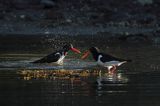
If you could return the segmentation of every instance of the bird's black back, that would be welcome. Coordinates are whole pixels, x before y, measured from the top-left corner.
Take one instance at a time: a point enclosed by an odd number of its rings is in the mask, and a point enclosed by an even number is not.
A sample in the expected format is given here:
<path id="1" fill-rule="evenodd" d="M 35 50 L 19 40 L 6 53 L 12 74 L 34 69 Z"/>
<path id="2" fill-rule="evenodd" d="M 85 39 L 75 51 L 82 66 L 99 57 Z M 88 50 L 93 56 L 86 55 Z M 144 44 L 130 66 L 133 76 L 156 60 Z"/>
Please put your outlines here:
<path id="1" fill-rule="evenodd" d="M 115 57 L 111 55 L 103 53 L 99 53 L 99 55 L 103 55 L 102 56 L 100 60 L 103 62 L 116 61 L 121 61 L 119 62 L 125 61 L 129 61 L 127 60 Z"/>
<path id="2" fill-rule="evenodd" d="M 59 59 L 63 54 L 64 53 L 63 50 L 59 50 L 59 51 L 54 52 L 40 59 L 33 62 L 34 63 L 46 63 L 57 62 Z"/>
<path id="3" fill-rule="evenodd" d="M 71 48 L 74 46 L 71 44 L 67 44 L 65 45 L 64 45 L 62 49 L 52 53 L 36 61 L 32 62 L 33 63 L 46 63 L 57 62 L 61 57 L 61 56 L 66 54 L 70 49 Z"/>

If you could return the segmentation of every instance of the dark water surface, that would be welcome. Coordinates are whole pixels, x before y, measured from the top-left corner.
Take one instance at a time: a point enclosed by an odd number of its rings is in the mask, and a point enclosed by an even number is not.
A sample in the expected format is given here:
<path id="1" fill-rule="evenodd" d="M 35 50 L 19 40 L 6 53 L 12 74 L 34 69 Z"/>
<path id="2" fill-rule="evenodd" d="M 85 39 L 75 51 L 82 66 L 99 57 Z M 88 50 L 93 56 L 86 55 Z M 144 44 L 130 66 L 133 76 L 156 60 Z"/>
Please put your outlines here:
<path id="1" fill-rule="evenodd" d="M 44 54 L 1 54 L 0 57 L 0 106 L 43 106 L 41 105 L 49 106 L 83 106 L 81 105 L 90 106 L 153 106 L 160 106 L 160 53 L 160 49 L 158 45 L 138 45 L 140 46 L 134 45 L 123 46 L 119 45 L 120 46 L 109 46 L 104 51 L 112 53 L 115 55 L 128 58 L 132 58 L 133 62 L 124 65 L 118 69 L 118 73 L 114 75 L 110 75 L 106 74 L 104 69 L 97 67 L 95 63 L 91 60 L 84 61 L 77 58 L 73 59 L 74 56 L 69 56 L 65 60 L 64 66 L 53 66 L 49 64 L 43 64 L 39 65 L 31 64 L 30 62 L 37 59 Z M 103 72 L 100 75 L 99 71 Z"/>

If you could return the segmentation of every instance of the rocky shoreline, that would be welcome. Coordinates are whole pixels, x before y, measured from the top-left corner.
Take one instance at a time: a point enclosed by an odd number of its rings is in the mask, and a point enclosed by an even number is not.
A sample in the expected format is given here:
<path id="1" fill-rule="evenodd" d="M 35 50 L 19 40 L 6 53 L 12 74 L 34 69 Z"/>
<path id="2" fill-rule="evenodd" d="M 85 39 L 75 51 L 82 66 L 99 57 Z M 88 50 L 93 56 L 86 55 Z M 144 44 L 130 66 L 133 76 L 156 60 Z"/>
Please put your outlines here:
<path id="1" fill-rule="evenodd" d="M 154 43 L 160 43 L 160 39 L 159 35 L 160 29 L 160 19 L 158 14 L 160 10 L 158 7 L 160 4 L 159 0 L 136 0 L 134 1 L 130 0 L 126 0 L 125 2 L 121 0 L 117 1 L 107 0 L 109 1 L 103 0 L 100 1 L 96 0 L 78 0 L 80 1 L 73 0 L 69 1 L 61 0 L 26 0 L 28 1 L 22 0 L 7 0 L 3 1 L 0 1 L 0 36 L 17 35 L 42 35 L 46 36 L 50 35 L 55 36 L 65 35 L 70 36 L 104 36 L 107 38 L 117 39 L 134 42 L 148 41 Z"/>

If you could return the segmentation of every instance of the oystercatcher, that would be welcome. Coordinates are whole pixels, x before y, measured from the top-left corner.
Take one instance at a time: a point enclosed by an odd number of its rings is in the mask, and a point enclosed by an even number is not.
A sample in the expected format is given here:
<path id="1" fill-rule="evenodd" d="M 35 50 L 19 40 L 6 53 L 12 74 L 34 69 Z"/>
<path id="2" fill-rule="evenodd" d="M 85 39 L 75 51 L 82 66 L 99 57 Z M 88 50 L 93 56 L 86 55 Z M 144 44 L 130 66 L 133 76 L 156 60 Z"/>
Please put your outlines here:
<path id="1" fill-rule="evenodd" d="M 40 59 L 33 62 L 31 63 L 55 63 L 59 65 L 62 65 L 63 63 L 63 61 L 65 57 L 66 56 L 68 51 L 71 50 L 77 53 L 81 53 L 80 52 L 78 49 L 74 48 L 72 44 L 66 44 L 62 49 L 52 53 Z"/>
<path id="2" fill-rule="evenodd" d="M 115 57 L 111 55 L 100 52 L 98 48 L 96 47 L 91 47 L 88 51 L 84 53 L 84 55 L 80 58 L 84 59 L 91 53 L 94 59 L 97 63 L 99 65 L 105 67 L 107 67 L 108 71 L 108 73 L 115 73 L 116 71 L 116 67 L 121 65 L 127 62 L 131 62 L 131 60 L 128 60 Z"/>

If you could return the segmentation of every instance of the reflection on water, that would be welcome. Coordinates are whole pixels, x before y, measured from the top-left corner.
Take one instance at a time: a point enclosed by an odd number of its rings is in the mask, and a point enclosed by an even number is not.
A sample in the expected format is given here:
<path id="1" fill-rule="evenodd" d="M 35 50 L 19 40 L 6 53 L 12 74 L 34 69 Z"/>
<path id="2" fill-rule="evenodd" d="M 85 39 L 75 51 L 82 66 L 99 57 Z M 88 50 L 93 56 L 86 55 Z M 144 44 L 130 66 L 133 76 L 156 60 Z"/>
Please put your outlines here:
<path id="1" fill-rule="evenodd" d="M 128 57 L 134 60 L 132 63 L 126 64 L 118 68 L 118 73 L 114 74 L 107 74 L 105 69 L 96 66 L 93 61 L 83 61 L 78 59 L 74 59 L 66 58 L 63 66 L 53 66 L 49 64 L 35 64 L 29 63 L 34 60 L 40 57 L 33 55 L 19 55 L 6 55 L 8 56 L 2 55 L 0 57 L 0 105 L 3 106 L 13 105 L 14 106 L 26 106 L 31 105 L 38 106 L 42 105 L 53 106 L 62 106 L 66 105 L 71 106 L 79 106 L 83 105 L 92 106 L 105 106 L 109 105 L 114 106 L 136 106 L 134 105 L 143 106 L 159 106 L 160 104 L 159 97 L 160 99 L 160 83 L 159 60 L 160 62 L 159 53 L 159 48 L 150 48 L 146 46 L 139 48 L 132 48 L 131 46 L 126 49 L 125 47 L 116 49 L 117 51 L 114 53 L 119 53 L 119 55 L 123 55 L 121 57 Z M 127 51 L 127 55 L 126 54 L 124 51 Z"/>
<path id="2" fill-rule="evenodd" d="M 54 79 L 59 79 L 57 78 L 67 79 L 75 77 L 75 78 L 78 77 L 85 77 L 94 76 L 98 75 L 98 70 L 93 70 L 90 72 L 87 70 L 68 70 L 62 69 L 60 70 L 27 70 L 19 71 L 18 74 L 19 74 L 21 79 L 27 80 L 38 79 L 51 79 L 49 80 Z"/>
<path id="3" fill-rule="evenodd" d="M 128 78 L 124 76 L 123 75 L 122 73 L 118 73 L 110 74 L 106 73 L 106 74 L 102 76 L 102 75 L 97 78 L 98 87 L 99 85 L 100 87 L 103 83 L 107 83 L 108 84 L 109 83 L 114 84 L 119 83 L 117 84 L 123 83 L 127 83 L 128 82 Z"/>
<path id="4" fill-rule="evenodd" d="M 57 70 L 27 69 L 19 69 L 17 70 L 0 70 L 0 83 L 1 87 L 0 90 L 0 94 L 1 102 L 7 105 L 11 103 L 15 105 L 63 105 L 79 105 L 77 106 L 84 105 L 111 105 L 115 106 L 119 105 L 128 106 L 128 105 L 135 106 L 136 104 L 148 106 L 155 106 L 160 103 L 158 100 L 160 96 L 159 94 L 160 85 L 160 81 L 159 72 L 149 72 L 135 73 L 135 72 L 127 74 L 128 73 L 119 72 L 116 74 L 108 74 L 101 70 L 103 72 L 99 75 L 99 70 L 90 69 L 86 70 L 87 69 L 75 70 L 76 69 L 70 70 L 61 69 Z"/>
<path id="5" fill-rule="evenodd" d="M 107 73 L 103 75 L 98 76 L 96 82 L 97 80 L 97 92 L 98 96 L 103 96 L 101 95 L 108 93 L 106 94 L 113 93 L 124 93 L 128 91 L 125 89 L 121 89 L 124 88 L 126 85 L 127 87 L 128 79 L 127 77 L 122 74 L 124 73 L 119 73 L 111 74 Z"/>
<path id="6" fill-rule="evenodd" d="M 29 80 L 33 81 L 34 80 L 44 80 L 55 81 L 59 80 L 64 81 L 68 81 L 72 84 L 67 86 L 79 86 L 79 85 L 88 87 L 88 85 L 92 84 L 97 87 L 96 89 L 98 97 L 104 93 L 116 93 L 116 92 L 120 93 L 127 92 L 125 89 L 124 91 L 121 89 L 117 89 L 117 87 L 121 87 L 126 86 L 128 82 L 128 78 L 123 73 L 107 74 L 109 73 L 98 74 L 100 73 L 98 72 L 102 70 L 67 70 L 62 69 L 60 70 L 27 70 L 19 71 L 18 74 L 20 79 L 23 80 L 29 81 Z M 88 82 L 88 81 L 92 81 L 89 84 Z M 113 89 L 113 87 L 116 87 L 116 89 Z M 112 89 L 109 88 L 112 87 Z M 65 85 L 64 83 L 63 85 Z"/>

